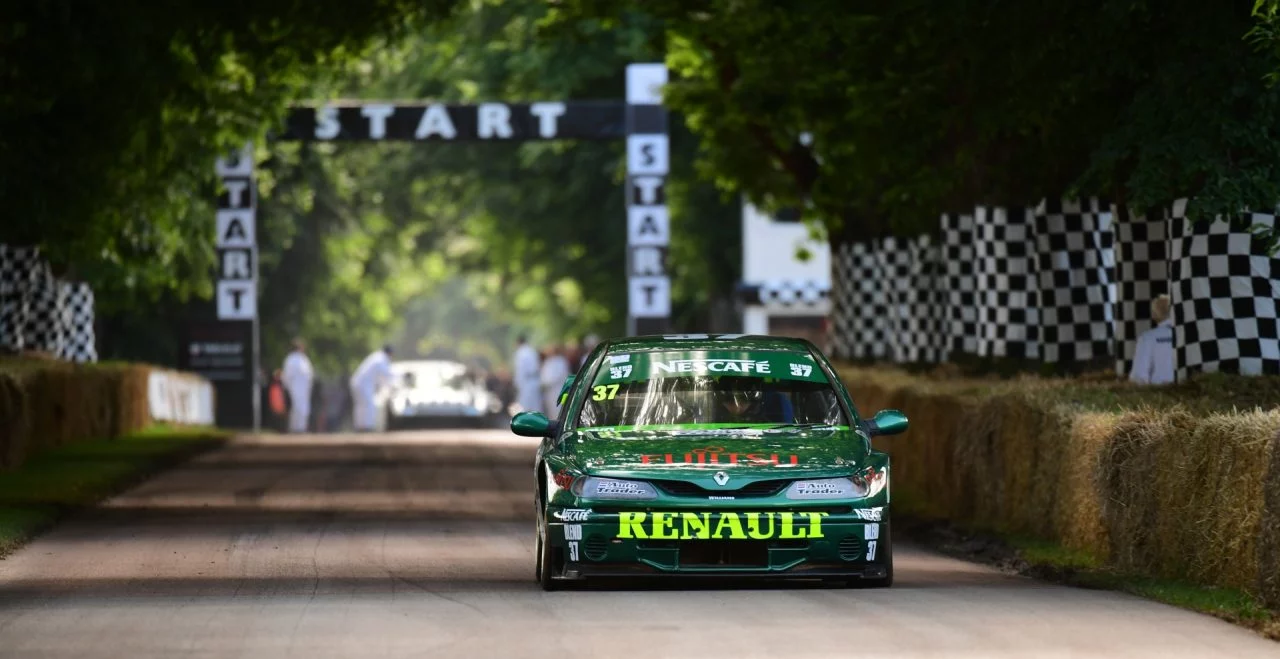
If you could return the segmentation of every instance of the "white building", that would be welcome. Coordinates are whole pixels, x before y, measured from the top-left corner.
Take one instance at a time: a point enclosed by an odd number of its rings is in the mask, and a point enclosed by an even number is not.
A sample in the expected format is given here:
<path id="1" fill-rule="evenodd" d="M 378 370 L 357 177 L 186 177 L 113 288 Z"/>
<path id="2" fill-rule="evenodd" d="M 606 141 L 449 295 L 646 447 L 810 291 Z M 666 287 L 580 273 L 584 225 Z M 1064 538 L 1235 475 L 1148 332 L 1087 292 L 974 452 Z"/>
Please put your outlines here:
<path id="1" fill-rule="evenodd" d="M 807 226 L 794 217 L 783 214 L 771 218 L 744 200 L 743 205 L 742 243 L 743 247 L 742 278 L 738 292 L 743 308 L 743 332 L 751 334 L 767 334 L 805 337 L 822 347 L 825 343 L 825 331 L 830 310 L 831 262 L 829 246 L 826 241 L 813 239 Z M 807 253 L 808 259 L 800 259 L 800 253 Z"/>

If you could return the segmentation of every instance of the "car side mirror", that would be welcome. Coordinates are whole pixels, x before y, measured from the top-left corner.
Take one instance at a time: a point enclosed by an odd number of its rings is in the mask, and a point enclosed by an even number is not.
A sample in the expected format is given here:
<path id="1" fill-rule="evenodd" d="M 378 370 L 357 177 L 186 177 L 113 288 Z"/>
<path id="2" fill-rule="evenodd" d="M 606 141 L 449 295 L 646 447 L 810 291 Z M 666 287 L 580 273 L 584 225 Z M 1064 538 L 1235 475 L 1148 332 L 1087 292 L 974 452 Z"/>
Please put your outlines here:
<path id="1" fill-rule="evenodd" d="M 883 436 L 900 434 L 908 429 L 908 417 L 898 410 L 882 410 L 867 424 L 869 436 Z"/>
<path id="2" fill-rule="evenodd" d="M 545 437 L 550 436 L 552 423 L 545 415 L 539 412 L 522 412 L 515 415 L 511 420 L 510 427 L 513 433 L 520 436 L 533 437 Z"/>
<path id="3" fill-rule="evenodd" d="M 570 374 L 565 380 L 557 397 L 558 405 L 564 406 L 567 401 L 567 396 L 571 389 L 576 379 L 576 374 Z"/>

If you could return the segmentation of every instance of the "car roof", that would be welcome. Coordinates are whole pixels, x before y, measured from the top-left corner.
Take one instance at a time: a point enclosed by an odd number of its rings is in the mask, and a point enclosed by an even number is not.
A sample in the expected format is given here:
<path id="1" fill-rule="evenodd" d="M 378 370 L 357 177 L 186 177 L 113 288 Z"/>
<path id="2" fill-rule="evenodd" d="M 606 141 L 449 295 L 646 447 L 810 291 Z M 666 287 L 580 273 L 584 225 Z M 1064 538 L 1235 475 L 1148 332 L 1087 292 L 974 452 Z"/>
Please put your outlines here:
<path id="1" fill-rule="evenodd" d="M 648 335 L 617 338 L 608 341 L 607 352 L 674 350 L 702 350 L 735 349 L 808 352 L 814 347 L 806 339 L 778 336 L 734 334 L 683 334 L 681 335 Z"/>

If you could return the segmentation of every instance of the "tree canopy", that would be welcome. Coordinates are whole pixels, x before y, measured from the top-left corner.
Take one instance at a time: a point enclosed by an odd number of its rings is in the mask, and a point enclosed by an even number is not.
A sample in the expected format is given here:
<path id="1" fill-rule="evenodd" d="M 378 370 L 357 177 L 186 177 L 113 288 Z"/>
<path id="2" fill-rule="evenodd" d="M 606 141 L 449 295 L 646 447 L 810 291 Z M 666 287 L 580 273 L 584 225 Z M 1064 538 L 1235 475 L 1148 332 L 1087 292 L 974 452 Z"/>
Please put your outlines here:
<path id="1" fill-rule="evenodd" d="M 1086 0 L 1075 2 L 819 2 L 785 5 L 757 0 L 649 0 L 618 3 L 601 0 L 568 0 L 559 4 L 554 29 L 572 31 L 584 21 L 625 20 L 637 13 L 662 21 L 668 36 L 667 58 L 679 76 L 666 95 L 703 140 L 702 168 L 722 185 L 774 206 L 804 204 L 841 239 L 929 227 L 939 212 L 967 209 L 976 204 L 1028 204 L 1046 196 L 1099 195 L 1141 207 L 1163 205 L 1179 197 L 1191 197 L 1195 217 L 1273 207 L 1280 198 L 1277 93 L 1264 79 L 1275 63 L 1244 36 L 1257 26 L 1249 2 Z M 1264 0 L 1264 32 L 1254 36 L 1274 44 L 1275 5 Z"/>
<path id="2" fill-rule="evenodd" d="M 0 48 L 4 54 L 0 82 L 0 191 L 9 219 L 0 224 L 0 242 L 39 245 L 60 271 L 68 269 L 97 285 L 103 305 L 128 304 L 167 291 L 208 295 L 213 254 L 209 226 L 215 192 L 209 167 L 214 157 L 261 135 L 278 122 L 287 103 L 314 84 L 315 77 L 360 54 L 374 37 L 401 33 L 412 25 L 445 16 L 454 5 L 450 0 L 374 0 L 357 4 L 338 0 L 259 2 L 236 0 L 213 3 L 122 1 L 106 3 L 40 0 L 5 4 L 0 11 Z"/>

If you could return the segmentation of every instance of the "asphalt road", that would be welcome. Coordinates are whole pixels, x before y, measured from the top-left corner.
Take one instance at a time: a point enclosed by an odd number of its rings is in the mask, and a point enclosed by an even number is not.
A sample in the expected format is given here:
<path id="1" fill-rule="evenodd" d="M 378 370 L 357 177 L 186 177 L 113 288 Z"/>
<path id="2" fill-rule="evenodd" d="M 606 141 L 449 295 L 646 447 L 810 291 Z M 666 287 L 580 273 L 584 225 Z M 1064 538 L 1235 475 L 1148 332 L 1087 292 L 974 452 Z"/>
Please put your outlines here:
<path id="1" fill-rule="evenodd" d="M 119 657 L 233 656 L 366 657 L 808 657 L 1280 657 L 1280 645 L 1212 618 L 1119 594 L 1047 585 L 899 544 L 895 551 L 898 584 L 890 590 L 843 590 L 800 585 L 678 588 L 632 585 L 575 592 L 542 593 L 532 580 L 531 474 L 533 443 L 500 431 L 433 431 L 382 435 L 244 439 L 162 475 L 54 530 L 0 563 L 0 656 Z"/>

